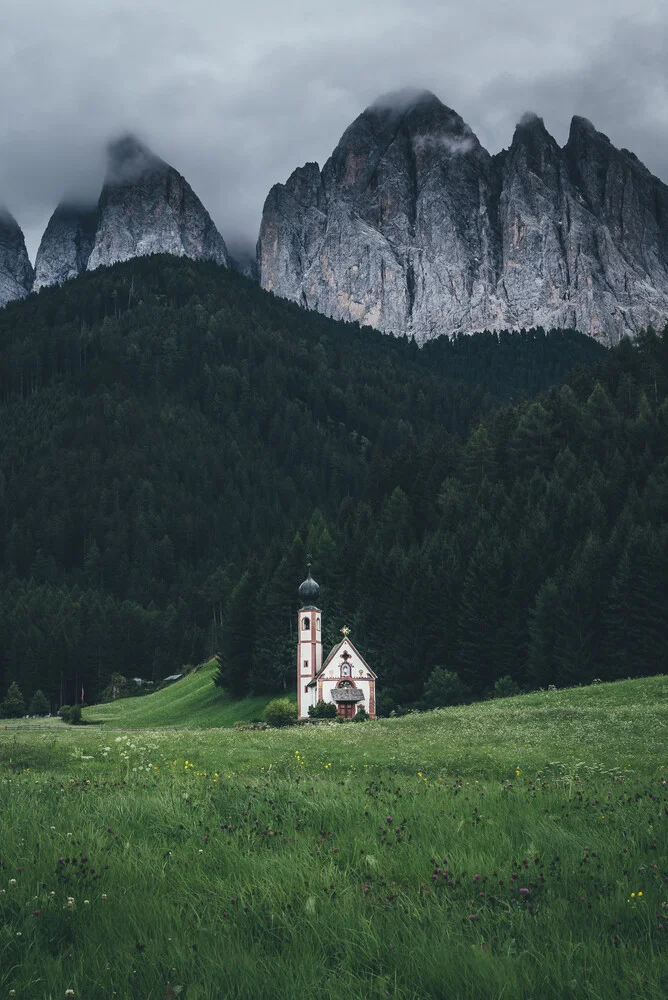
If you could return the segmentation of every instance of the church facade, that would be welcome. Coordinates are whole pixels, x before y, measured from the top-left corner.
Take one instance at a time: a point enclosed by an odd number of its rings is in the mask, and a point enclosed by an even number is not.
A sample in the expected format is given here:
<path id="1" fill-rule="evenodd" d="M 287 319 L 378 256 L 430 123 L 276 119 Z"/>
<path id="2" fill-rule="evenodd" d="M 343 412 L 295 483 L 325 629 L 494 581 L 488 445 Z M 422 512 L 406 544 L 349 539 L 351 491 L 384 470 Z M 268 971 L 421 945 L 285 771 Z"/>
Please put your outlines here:
<path id="1" fill-rule="evenodd" d="M 332 702 L 336 705 L 338 716 L 351 720 L 362 707 L 372 719 L 376 717 L 376 676 L 349 638 L 350 629 L 342 627 L 343 638 L 329 653 L 323 662 L 322 631 L 322 612 L 318 605 L 320 593 L 318 584 L 312 578 L 309 565 L 308 577 L 300 586 L 299 591 L 302 607 L 299 613 L 299 626 L 297 659 L 298 719 L 308 719 L 308 707 L 315 706 L 319 701 Z"/>

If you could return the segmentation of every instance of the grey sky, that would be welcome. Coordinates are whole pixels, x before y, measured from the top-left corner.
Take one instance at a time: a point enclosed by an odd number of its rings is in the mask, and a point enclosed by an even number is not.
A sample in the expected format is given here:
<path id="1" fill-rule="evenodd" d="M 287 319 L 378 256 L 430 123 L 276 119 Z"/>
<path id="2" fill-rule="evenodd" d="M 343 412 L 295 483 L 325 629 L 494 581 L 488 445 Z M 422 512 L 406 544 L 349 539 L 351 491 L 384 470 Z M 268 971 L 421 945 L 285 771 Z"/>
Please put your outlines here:
<path id="1" fill-rule="evenodd" d="M 230 245 L 255 242 L 263 201 L 270 187 L 308 159 L 324 162 L 348 123 L 381 93 L 407 86 L 428 87 L 464 117 L 491 153 L 509 145 L 515 123 L 526 109 L 538 112 L 558 141 L 564 142 L 572 114 L 586 115 L 619 146 L 629 147 L 657 174 L 668 182 L 668 4 L 660 0 L 344 0 L 322 5 L 309 0 L 234 0 L 41 0 L 5 0 L 0 11 L 0 196 L 24 228 L 32 257 L 52 209 L 65 191 L 98 194 L 102 171 L 102 146 L 107 139 L 130 128 L 185 175 L 210 212 Z"/>

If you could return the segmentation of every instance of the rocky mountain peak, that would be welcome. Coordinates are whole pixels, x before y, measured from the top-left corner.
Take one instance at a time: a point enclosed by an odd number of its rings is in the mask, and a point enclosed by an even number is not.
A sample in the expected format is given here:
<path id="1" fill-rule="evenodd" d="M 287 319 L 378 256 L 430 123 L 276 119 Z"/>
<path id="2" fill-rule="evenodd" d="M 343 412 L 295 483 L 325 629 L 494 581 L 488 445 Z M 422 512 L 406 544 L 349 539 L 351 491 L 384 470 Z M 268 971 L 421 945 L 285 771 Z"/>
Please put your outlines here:
<path id="1" fill-rule="evenodd" d="M 516 126 L 513 140 L 513 144 L 532 141 L 541 143 L 546 142 L 556 145 L 556 141 L 547 130 L 543 118 L 532 112 L 526 112 L 520 119 Z"/>
<path id="2" fill-rule="evenodd" d="M 0 204 L 0 308 L 10 301 L 24 297 L 32 288 L 34 273 L 27 252 L 23 233 L 15 219 L 4 205 Z"/>
<path id="3" fill-rule="evenodd" d="M 82 273 L 86 268 L 93 248 L 97 226 L 97 206 L 77 206 L 68 201 L 63 201 L 56 209 L 50 219 L 39 246 L 35 263 L 35 277 L 34 290 L 54 284 L 59 284 Z"/>
<path id="4" fill-rule="evenodd" d="M 368 107 L 347 129 L 319 175 L 315 163 L 295 171 L 286 185 L 274 185 L 265 205 L 258 243 L 258 265 L 262 286 L 336 318 L 359 321 L 388 332 L 412 335 L 420 342 L 441 334 L 533 326 L 573 327 L 611 344 L 651 323 L 662 326 L 668 316 L 668 189 L 630 153 L 619 150 L 585 118 L 574 117 L 567 145 L 562 150 L 538 115 L 526 114 L 518 124 L 510 148 L 491 158 L 464 120 L 429 91 L 410 90 L 384 95 Z"/>
<path id="5" fill-rule="evenodd" d="M 508 178 L 512 173 L 515 181 L 522 184 L 526 182 L 528 173 L 538 176 L 543 176 L 547 170 L 558 170 L 562 159 L 562 153 L 558 144 L 546 128 L 543 119 L 534 113 L 525 113 L 516 126 L 512 142 L 505 158 L 506 163 L 504 171 Z"/>
<path id="6" fill-rule="evenodd" d="M 160 171 L 169 171 L 169 166 L 157 156 L 135 136 L 131 134 L 125 134 L 110 142 L 107 147 L 107 170 L 105 184 L 118 184 L 134 182 L 144 174 Z"/>
<path id="7" fill-rule="evenodd" d="M 568 144 L 574 144 L 581 140 L 586 141 L 590 141 L 594 138 L 610 145 L 612 145 L 608 136 L 598 131 L 590 120 L 584 117 L 576 115 L 572 117 L 569 134 Z"/>
<path id="8" fill-rule="evenodd" d="M 105 182 L 98 204 L 98 219 L 94 245 L 87 264 L 89 270 L 139 256 L 161 253 L 211 260 L 227 266 L 229 262 L 226 246 L 208 213 L 183 176 L 157 156 L 132 135 L 124 135 L 108 146 L 108 168 Z"/>
<path id="9" fill-rule="evenodd" d="M 226 246 L 204 206 L 181 174 L 154 153 L 134 135 L 126 134 L 109 143 L 106 175 L 101 195 L 95 207 L 79 206 L 64 201 L 57 207 L 46 229 L 37 254 L 35 288 L 59 283 L 86 270 L 153 253 L 165 253 L 213 261 L 227 266 L 229 262 Z"/>
<path id="10" fill-rule="evenodd" d="M 400 115 L 416 108 L 443 107 L 442 103 L 438 97 L 428 89 L 411 87 L 405 87 L 381 95 L 372 102 L 366 110 L 368 112 L 391 110 Z"/>

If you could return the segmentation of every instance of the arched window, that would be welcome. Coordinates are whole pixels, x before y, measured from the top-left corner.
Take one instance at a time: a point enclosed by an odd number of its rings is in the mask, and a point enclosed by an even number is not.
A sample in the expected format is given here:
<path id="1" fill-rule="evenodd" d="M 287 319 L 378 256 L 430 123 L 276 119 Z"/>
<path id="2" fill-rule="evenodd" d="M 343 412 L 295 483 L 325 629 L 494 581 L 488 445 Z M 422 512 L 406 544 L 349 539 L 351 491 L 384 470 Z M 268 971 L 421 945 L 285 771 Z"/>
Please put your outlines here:
<path id="1" fill-rule="evenodd" d="M 346 679 L 339 681 L 338 688 L 352 688 L 353 686 L 352 680 L 347 679 Z"/>
<path id="2" fill-rule="evenodd" d="M 309 630 L 310 626 L 310 620 L 308 617 L 304 617 L 302 624 L 302 629 L 305 630 Z"/>
<path id="3" fill-rule="evenodd" d="M 320 618 L 317 618 L 317 631 L 319 632 L 321 628 L 321 625 Z"/>

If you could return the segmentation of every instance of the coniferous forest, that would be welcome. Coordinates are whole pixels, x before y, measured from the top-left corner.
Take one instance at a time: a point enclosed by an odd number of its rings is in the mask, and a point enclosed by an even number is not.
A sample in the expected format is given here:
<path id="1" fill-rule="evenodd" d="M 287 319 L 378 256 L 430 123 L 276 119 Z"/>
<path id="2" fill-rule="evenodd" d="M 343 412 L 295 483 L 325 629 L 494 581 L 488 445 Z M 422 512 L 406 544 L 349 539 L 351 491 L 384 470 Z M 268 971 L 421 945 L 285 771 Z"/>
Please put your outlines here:
<path id="1" fill-rule="evenodd" d="M 271 296 L 249 280 L 213 265 L 155 256 L 115 266 L 41 292 L 0 312 L 0 700 L 15 680 L 27 701 L 41 688 L 52 705 L 99 698 L 114 672 L 158 680 L 219 651 L 222 681 L 235 694 L 293 688 L 297 586 L 304 577 L 307 551 L 321 587 L 326 646 L 337 641 L 343 623 L 379 676 L 380 710 L 421 703 L 435 667 L 454 671 L 474 698 L 508 675 L 521 687 L 559 686 L 664 672 L 668 661 L 668 332 L 650 332 L 609 352 L 575 331 L 481 334 L 416 344 L 328 319 Z"/>

